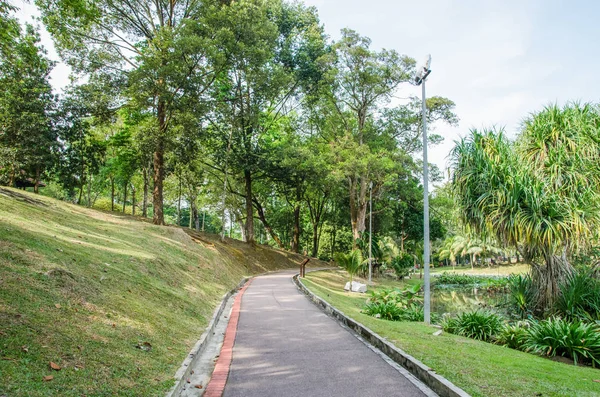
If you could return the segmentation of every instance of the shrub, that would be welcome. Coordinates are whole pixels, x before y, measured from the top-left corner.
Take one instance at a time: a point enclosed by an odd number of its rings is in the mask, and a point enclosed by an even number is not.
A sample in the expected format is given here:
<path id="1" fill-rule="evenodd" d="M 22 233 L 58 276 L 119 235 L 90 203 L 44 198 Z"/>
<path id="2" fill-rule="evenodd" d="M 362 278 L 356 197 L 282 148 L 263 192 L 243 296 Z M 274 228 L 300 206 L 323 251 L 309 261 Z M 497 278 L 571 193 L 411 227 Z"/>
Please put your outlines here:
<path id="1" fill-rule="evenodd" d="M 421 286 L 420 284 L 415 284 L 403 290 L 399 289 L 387 289 L 371 292 L 371 297 L 367 300 L 367 304 L 363 313 L 380 318 L 396 321 L 424 321 L 424 316 L 423 307 L 421 303 L 421 297 L 418 296 Z"/>
<path id="2" fill-rule="evenodd" d="M 462 274 L 457 274 L 445 272 L 434 278 L 435 284 L 462 285 L 476 285 L 482 288 L 493 290 L 499 290 L 504 289 L 508 283 L 508 278 L 498 278 L 483 276 L 478 276 Z"/>
<path id="3" fill-rule="evenodd" d="M 528 274 L 526 275 L 511 275 L 508 280 L 509 302 L 510 307 L 515 314 L 523 319 L 531 315 L 537 301 L 536 293 L 531 276 Z"/>
<path id="4" fill-rule="evenodd" d="M 358 271 L 363 261 L 362 255 L 360 250 L 356 249 L 347 254 L 339 253 L 335 254 L 335 260 L 339 266 L 346 270 L 350 277 L 350 282 L 352 282 L 354 276 Z"/>
<path id="5" fill-rule="evenodd" d="M 401 279 L 409 274 L 409 270 L 414 266 L 414 260 L 412 256 L 406 253 L 401 253 L 401 254 L 393 258 L 391 262 L 391 266 L 393 269 L 397 277 Z"/>
<path id="6" fill-rule="evenodd" d="M 587 324 L 578 320 L 571 322 L 557 317 L 553 317 L 545 320 L 532 322 L 526 341 L 524 345 L 525 350 L 541 355 L 552 357 L 559 355 L 565 357 L 572 358 L 577 366 L 579 361 L 589 362 L 594 366 L 600 363 L 600 330 L 596 324 Z"/>
<path id="7" fill-rule="evenodd" d="M 554 304 L 554 312 L 570 320 L 580 320 L 587 321 L 600 318 L 600 281 L 596 279 L 591 271 L 587 270 L 582 270 L 574 272 L 566 277 L 564 281 L 559 285 L 560 293 Z"/>
<path id="8" fill-rule="evenodd" d="M 372 302 L 368 303 L 362 312 L 371 316 L 388 320 L 395 321 L 399 321 L 402 316 L 402 308 L 398 306 L 395 302 L 389 301 L 391 302 Z"/>
<path id="9" fill-rule="evenodd" d="M 460 314 L 454 319 L 449 318 L 442 321 L 442 327 L 444 331 L 479 340 L 485 341 L 489 341 L 495 337 L 502 329 L 502 317 L 492 312 L 486 311 L 474 311 Z"/>
<path id="10" fill-rule="evenodd" d="M 528 334 L 529 323 L 525 321 L 526 322 L 519 322 L 513 325 L 508 324 L 504 325 L 498 334 L 496 335 L 495 340 L 497 344 L 518 350 L 523 350 L 525 344 L 527 340 Z"/>

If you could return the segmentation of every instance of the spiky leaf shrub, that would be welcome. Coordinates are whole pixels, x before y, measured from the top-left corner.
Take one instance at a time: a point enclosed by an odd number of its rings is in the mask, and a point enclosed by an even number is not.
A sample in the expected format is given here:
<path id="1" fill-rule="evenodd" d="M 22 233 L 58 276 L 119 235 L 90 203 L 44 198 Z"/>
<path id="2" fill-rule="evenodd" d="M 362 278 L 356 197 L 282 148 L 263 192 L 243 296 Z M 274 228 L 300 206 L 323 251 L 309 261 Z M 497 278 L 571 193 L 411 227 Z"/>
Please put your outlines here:
<path id="1" fill-rule="evenodd" d="M 517 323 L 512 325 L 508 324 L 504 325 L 500 331 L 495 337 L 495 341 L 497 344 L 518 350 L 524 350 L 524 346 L 527 341 L 528 333 L 529 323 L 525 321 L 521 322 L 521 321 Z"/>
<path id="2" fill-rule="evenodd" d="M 545 320 L 532 322 L 528 334 L 527 340 L 523 346 L 525 350 L 531 352 L 549 357 L 560 356 L 572 358 L 577 366 L 580 361 L 590 363 L 594 366 L 600 363 L 600 330 L 597 324 L 588 324 L 577 320 L 572 322 L 557 317 L 553 317 Z"/>
<path id="3" fill-rule="evenodd" d="M 466 312 L 458 315 L 455 319 L 447 320 L 441 325 L 446 332 L 452 333 L 471 338 L 484 341 L 490 341 L 501 331 L 503 323 L 501 316 L 489 311 L 475 311 L 471 312 Z"/>
<path id="4" fill-rule="evenodd" d="M 554 311 L 559 315 L 570 320 L 581 320 L 586 321 L 600 319 L 600 281 L 594 277 L 593 272 L 581 270 L 582 271 L 576 271 L 566 276 L 562 283 L 559 285 L 560 293 L 554 304 Z"/>
<path id="5" fill-rule="evenodd" d="M 395 302 L 377 302 L 367 303 L 367 304 L 362 312 L 371 316 L 387 320 L 396 321 L 401 320 L 402 314 L 402 308 L 398 306 Z"/>
<path id="6" fill-rule="evenodd" d="M 522 319 L 526 318 L 532 314 L 537 301 L 537 295 L 531 275 L 527 274 L 528 275 L 511 275 L 508 279 L 509 301 L 510 307 L 515 314 Z"/>

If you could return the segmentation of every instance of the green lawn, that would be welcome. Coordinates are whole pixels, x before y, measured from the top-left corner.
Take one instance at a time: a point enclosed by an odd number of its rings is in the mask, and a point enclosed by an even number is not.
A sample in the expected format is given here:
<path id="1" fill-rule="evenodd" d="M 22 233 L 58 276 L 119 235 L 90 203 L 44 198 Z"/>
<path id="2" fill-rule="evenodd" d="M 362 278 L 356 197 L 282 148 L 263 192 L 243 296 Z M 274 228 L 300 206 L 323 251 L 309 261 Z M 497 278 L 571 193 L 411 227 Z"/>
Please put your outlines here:
<path id="1" fill-rule="evenodd" d="M 308 273 L 303 281 L 309 289 L 349 316 L 357 320 L 393 343 L 472 395 L 477 396 L 575 396 L 580 397 L 600 395 L 600 370 L 587 367 L 576 367 L 495 345 L 445 333 L 439 336 L 432 336 L 438 329 L 421 323 L 395 322 L 377 319 L 360 313 L 368 295 L 344 292 L 342 288 L 347 278 L 343 271 L 321 271 Z M 385 281 L 383 286 L 390 286 L 390 281 Z M 381 288 L 381 284 L 374 287 Z"/>
<path id="2" fill-rule="evenodd" d="M 215 236 L 195 234 L 193 239 L 181 228 L 155 226 L 138 218 L 88 209 L 13 189 L 0 188 L 0 396 L 81 396 L 86 395 L 161 396 L 173 385 L 173 376 L 192 347 L 203 332 L 223 294 L 237 284 L 243 276 L 295 265 L 301 258 L 291 254 L 230 240 L 222 245 Z M 153 349 L 145 351 L 135 346 L 148 341 Z M 50 361 L 62 367 L 58 372 L 50 368 Z M 42 381 L 45 376 L 53 376 L 52 381 Z"/>

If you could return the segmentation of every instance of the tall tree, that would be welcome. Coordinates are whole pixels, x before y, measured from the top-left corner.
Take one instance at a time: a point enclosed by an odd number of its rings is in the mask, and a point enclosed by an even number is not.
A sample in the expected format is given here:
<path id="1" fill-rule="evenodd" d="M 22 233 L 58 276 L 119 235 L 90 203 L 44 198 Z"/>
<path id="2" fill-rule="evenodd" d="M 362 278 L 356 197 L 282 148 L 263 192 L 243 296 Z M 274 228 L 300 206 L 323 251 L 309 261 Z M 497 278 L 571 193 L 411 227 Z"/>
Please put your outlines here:
<path id="1" fill-rule="evenodd" d="M 154 190 L 153 194 L 154 224 L 164 224 L 163 205 L 163 181 L 165 177 L 165 155 L 172 143 L 172 120 L 186 96 L 201 97 L 212 83 L 220 66 L 220 53 L 218 45 L 222 31 L 218 25 L 220 9 L 228 6 L 221 1 L 142 0 L 133 2 L 126 0 L 103 0 L 92 2 L 79 2 L 44 0 L 37 0 L 36 4 L 40 7 L 44 22 L 57 43 L 61 55 L 78 72 L 110 75 L 123 82 L 128 93 L 140 108 L 153 115 L 155 119 L 153 161 Z"/>
<path id="2" fill-rule="evenodd" d="M 571 272 L 569 256 L 596 240 L 600 219 L 600 196 L 596 188 L 600 182 L 599 160 L 600 115 L 596 106 L 590 105 L 569 104 L 562 108 L 550 106 L 528 118 L 516 143 L 508 141 L 503 132 L 494 130 L 472 130 L 470 135 L 458 142 L 453 152 L 453 187 L 462 218 L 476 233 L 493 235 L 504 246 L 520 248 L 523 257 L 533 265 L 534 279 L 540 291 L 538 309 L 543 310 L 550 306 L 559 294 L 559 282 Z"/>
<path id="3" fill-rule="evenodd" d="M 24 173 L 34 180 L 34 190 L 37 194 L 42 173 L 53 165 L 56 154 L 57 142 L 56 129 L 52 122 L 52 115 L 55 109 L 55 100 L 49 80 L 49 75 L 54 63 L 47 58 L 46 51 L 40 44 L 40 35 L 32 25 L 26 25 L 25 29 L 13 43 L 12 52 L 0 62 L 0 146 L 8 149 L 12 154 L 13 164 L 6 164 L 10 170 L 9 184 L 13 184 L 17 177 L 22 178 Z"/>
<path id="4" fill-rule="evenodd" d="M 228 73 L 221 78 L 222 83 L 218 87 L 218 94 L 226 99 L 219 107 L 220 118 L 231 130 L 231 152 L 228 160 L 232 170 L 243 182 L 243 192 L 237 192 L 245 197 L 245 237 L 247 242 L 254 243 L 254 203 L 253 184 L 257 175 L 261 174 L 261 160 L 263 156 L 262 136 L 266 133 L 295 107 L 300 93 L 310 91 L 321 76 L 319 63 L 315 62 L 325 52 L 323 31 L 319 24 L 315 9 L 296 4 L 283 3 L 279 0 L 247 0 L 231 3 L 226 21 L 231 37 L 227 45 Z M 230 134 L 222 134 L 225 139 Z"/>
<path id="5" fill-rule="evenodd" d="M 373 168 L 381 168 L 376 166 L 377 157 L 369 157 L 368 139 L 369 129 L 378 106 L 387 104 L 400 84 L 409 80 L 416 62 L 407 56 L 400 56 L 394 51 L 383 50 L 378 52 L 370 49 L 371 40 L 361 36 L 355 31 L 344 29 L 340 40 L 334 45 L 335 53 L 332 59 L 333 66 L 331 80 L 333 84 L 330 98 L 343 126 L 347 150 L 355 151 L 354 157 L 360 157 L 360 162 L 349 163 L 345 170 L 345 176 L 348 184 L 350 201 L 350 215 L 354 240 L 358 239 L 365 228 L 365 222 L 369 185 L 374 179 L 371 173 Z"/>

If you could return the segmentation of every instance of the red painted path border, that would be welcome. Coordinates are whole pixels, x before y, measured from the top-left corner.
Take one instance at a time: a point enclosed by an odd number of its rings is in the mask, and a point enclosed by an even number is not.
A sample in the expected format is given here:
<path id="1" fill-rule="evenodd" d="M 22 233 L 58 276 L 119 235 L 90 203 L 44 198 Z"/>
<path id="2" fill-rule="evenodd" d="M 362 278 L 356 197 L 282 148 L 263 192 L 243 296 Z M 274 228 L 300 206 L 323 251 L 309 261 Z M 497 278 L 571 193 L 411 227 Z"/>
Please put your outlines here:
<path id="1" fill-rule="evenodd" d="M 233 350 L 237 329 L 240 311 L 242 297 L 245 291 L 252 281 L 251 278 L 240 290 L 236 296 L 233 304 L 228 325 L 226 330 L 222 347 L 211 378 L 206 388 L 204 395 L 206 397 L 222 397 L 232 361 Z"/>

